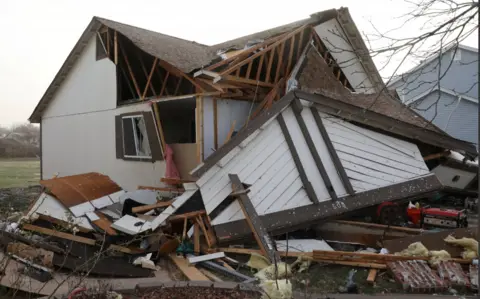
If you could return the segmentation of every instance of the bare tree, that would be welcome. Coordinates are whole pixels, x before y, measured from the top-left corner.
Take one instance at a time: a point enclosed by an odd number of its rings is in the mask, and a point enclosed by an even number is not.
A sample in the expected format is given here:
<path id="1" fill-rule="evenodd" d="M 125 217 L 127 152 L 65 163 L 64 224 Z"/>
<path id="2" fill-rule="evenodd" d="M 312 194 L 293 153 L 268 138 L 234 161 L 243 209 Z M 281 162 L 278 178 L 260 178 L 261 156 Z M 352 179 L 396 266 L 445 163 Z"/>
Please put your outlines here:
<path id="1" fill-rule="evenodd" d="M 390 73 L 385 79 L 387 87 L 394 80 L 398 82 L 395 87 L 399 87 L 406 98 L 411 98 L 413 94 L 418 94 L 422 92 L 430 93 L 440 89 L 442 81 L 454 63 L 458 47 L 464 40 L 478 30 L 478 11 L 479 5 L 478 1 L 466 0 L 403 0 L 409 9 L 407 13 L 400 16 L 397 20 L 399 24 L 395 28 L 385 29 L 385 24 L 380 25 L 372 22 L 373 33 L 365 35 L 371 50 L 371 56 L 380 62 L 379 70 Z M 438 114 L 439 104 L 441 93 L 437 92 L 437 99 L 423 107 L 414 107 L 418 111 L 434 111 L 430 121 L 434 121 Z M 467 94 L 478 85 L 478 75 L 470 84 L 454 91 L 459 97 Z M 406 75 L 400 73 L 406 70 L 404 66 L 429 61 L 428 66 L 416 69 Z M 477 58 L 464 64 L 479 64 Z M 443 55 L 446 51 L 450 51 L 451 55 Z M 445 105 L 459 104 L 454 101 Z"/>

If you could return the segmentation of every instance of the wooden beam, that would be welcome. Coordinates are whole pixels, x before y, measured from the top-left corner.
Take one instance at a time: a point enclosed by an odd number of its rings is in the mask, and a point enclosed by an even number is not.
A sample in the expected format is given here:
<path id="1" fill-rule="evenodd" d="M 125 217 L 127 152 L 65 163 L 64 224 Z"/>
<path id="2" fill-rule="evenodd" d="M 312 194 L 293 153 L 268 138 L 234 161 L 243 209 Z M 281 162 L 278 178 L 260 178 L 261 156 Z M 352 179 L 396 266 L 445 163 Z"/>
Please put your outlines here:
<path id="1" fill-rule="evenodd" d="M 334 165 L 346 190 L 349 194 L 353 195 L 355 192 L 351 183 L 338 155 L 328 134 L 318 111 L 313 105 L 310 109 L 313 115 L 315 121 L 323 139 L 326 145 L 331 158 Z"/>
<path id="2" fill-rule="evenodd" d="M 217 242 L 216 236 L 213 229 L 209 216 L 206 213 L 199 216 L 200 219 L 200 221 L 201 219 L 205 226 L 207 231 L 207 235 L 210 240 L 212 246 L 215 246 Z"/>
<path id="3" fill-rule="evenodd" d="M 218 150 L 218 111 L 217 102 L 217 98 L 213 98 L 213 117 L 214 129 L 213 127 L 214 133 L 214 146 L 215 150 Z"/>
<path id="4" fill-rule="evenodd" d="M 253 60 L 249 62 L 247 69 L 246 76 L 244 76 L 248 79 L 250 79 L 251 70 L 252 68 Z"/>
<path id="5" fill-rule="evenodd" d="M 130 64 L 127 56 L 120 43 L 119 48 L 120 46 L 120 51 L 125 61 L 131 78 L 133 82 L 134 86 L 139 98 L 143 97 L 142 96 L 137 82 L 134 75 Z"/>
<path id="6" fill-rule="evenodd" d="M 152 91 L 156 97 L 156 93 L 153 87 L 154 86 L 151 86 L 151 80 L 153 76 L 156 67 L 157 61 L 158 63 L 158 58 L 155 58 L 149 75 L 148 76 L 146 85 L 143 93 L 141 99 L 143 101 L 146 95 L 149 86 L 150 87 L 151 87 Z"/>
<path id="7" fill-rule="evenodd" d="M 201 210 L 199 211 L 195 211 L 177 215 L 170 216 L 167 220 L 171 222 L 178 221 L 186 219 L 195 218 L 206 213 L 206 211 L 205 210 Z"/>
<path id="8" fill-rule="evenodd" d="M 23 226 L 22 224 L 22 229 L 37 232 L 43 234 L 57 237 L 85 244 L 92 245 L 96 245 L 96 240 L 78 236 L 77 236 L 67 233 L 54 230 L 37 226 L 29 224 L 24 224 Z"/>
<path id="9" fill-rule="evenodd" d="M 285 78 L 281 78 L 277 83 L 273 89 L 266 95 L 262 101 L 257 107 L 247 122 L 248 125 L 248 121 L 256 117 L 263 109 L 269 103 L 273 102 L 274 99 L 278 92 L 278 90 L 284 82 Z"/>
<path id="10" fill-rule="evenodd" d="M 230 130 L 229 131 L 224 142 L 224 144 L 228 142 L 231 138 L 233 134 L 235 128 L 236 120 L 233 120 L 231 124 Z"/>
<path id="11" fill-rule="evenodd" d="M 183 78 L 184 77 L 180 77 L 178 80 L 177 85 L 174 92 L 174 96 L 176 96 L 178 93 L 178 91 L 182 82 Z"/>
<path id="12" fill-rule="evenodd" d="M 262 48 L 265 48 L 286 36 L 289 33 L 285 33 L 278 36 L 271 38 L 244 51 L 234 56 L 228 58 L 210 66 L 205 69 L 212 71 L 219 67 L 232 62 L 239 62 L 243 60 L 249 56 L 252 53 Z"/>
<path id="13" fill-rule="evenodd" d="M 285 76 L 289 76 L 290 74 L 290 70 L 292 62 L 293 55 L 295 51 L 295 41 L 296 35 L 295 35 L 293 36 L 292 36 L 290 44 L 290 49 L 287 66 L 285 74 Z M 297 50 L 300 51 L 300 49 Z M 300 48 L 299 46 L 298 48 Z"/>
<path id="14" fill-rule="evenodd" d="M 287 126 L 281 112 L 277 117 L 277 121 L 279 122 L 282 132 L 285 138 L 290 151 L 297 169 L 304 188 L 310 200 L 315 203 L 318 202 L 318 198 L 317 198 L 312 185 L 307 176 L 304 168 L 302 164 L 297 151 L 294 143 L 288 130 Z"/>
<path id="15" fill-rule="evenodd" d="M 142 190 L 149 190 L 162 191 L 176 193 L 183 193 L 185 190 L 182 188 L 176 188 L 160 187 L 156 187 L 139 185 L 137 188 L 137 189 Z"/>
<path id="16" fill-rule="evenodd" d="M 197 96 L 196 99 L 196 143 L 197 147 L 196 152 L 196 157 L 197 163 L 201 163 L 203 160 L 203 148 L 204 144 L 203 139 L 203 97 L 201 96 Z"/>
<path id="17" fill-rule="evenodd" d="M 198 222 L 195 222 L 194 225 L 194 232 L 193 236 L 194 242 L 194 253 L 198 255 L 201 251 L 200 244 L 200 226 Z"/>
<path id="18" fill-rule="evenodd" d="M 213 245 L 213 242 L 210 240 L 208 232 L 204 223 L 201 217 L 202 216 L 197 215 L 196 219 L 195 219 L 197 224 L 199 225 L 204 235 L 205 239 L 207 243 L 207 245 L 210 249 Z"/>
<path id="19" fill-rule="evenodd" d="M 143 71 L 145 76 L 147 79 L 148 81 L 149 73 L 145 65 L 142 57 L 140 52 L 136 51 L 137 57 L 138 55 L 138 60 L 140 61 L 140 65 Z M 145 89 L 148 87 L 150 87 L 150 91 L 151 90 L 154 97 L 157 95 L 155 90 L 153 86 L 153 85 L 146 84 L 145 87 L 146 85 Z M 151 70 L 154 71 L 155 71 L 155 69 Z M 142 100 L 143 102 L 143 99 Z"/>
<path id="20" fill-rule="evenodd" d="M 304 30 L 302 30 L 301 32 L 300 30 L 299 37 L 299 41 L 297 49 L 298 49 L 297 54 L 297 58 L 296 56 L 297 62 L 300 56 L 303 51 L 302 45 L 303 43 Z"/>
<path id="21" fill-rule="evenodd" d="M 369 274 L 368 272 L 367 282 L 371 284 L 374 284 L 375 282 L 376 277 L 378 270 L 376 269 L 370 269 Z"/>
<path id="22" fill-rule="evenodd" d="M 225 82 L 232 84 L 239 83 L 243 83 L 255 86 L 266 87 L 272 87 L 275 85 L 272 83 L 270 83 L 262 81 L 256 81 L 251 79 L 241 78 L 233 76 L 228 75 L 224 75 L 214 80 L 214 83 L 226 81 Z"/>
<path id="23" fill-rule="evenodd" d="M 205 91 L 204 88 L 188 75 L 184 73 L 175 67 L 168 63 L 162 60 L 159 60 L 159 65 L 166 70 L 171 73 L 179 77 L 184 77 L 182 78 L 186 79 L 193 85 L 201 91 L 203 92 Z"/>
<path id="24" fill-rule="evenodd" d="M 280 70 L 281 72 L 283 62 L 283 58 L 285 47 L 286 41 L 284 41 L 281 45 L 281 46 L 278 59 L 276 72 L 275 73 L 274 81 L 275 83 L 278 81 L 280 74 Z"/>
<path id="25" fill-rule="evenodd" d="M 316 165 L 332 200 L 338 200 L 338 198 L 332 184 L 324 165 L 314 143 L 304 119 L 301 114 L 303 107 L 299 99 L 297 97 L 292 103 L 292 108 L 298 124 L 301 130 L 303 136 L 311 153 Z M 314 203 L 319 203 L 318 200 Z"/>
<path id="26" fill-rule="evenodd" d="M 270 56 L 265 79 L 265 82 L 269 83 L 271 82 L 270 77 L 272 67 L 275 56 L 275 54 L 276 48 L 273 48 L 270 53 L 271 53 L 271 56 Z"/>
<path id="27" fill-rule="evenodd" d="M 179 269 L 189 280 L 194 281 L 211 281 L 195 267 L 193 267 L 189 266 L 188 262 L 185 258 L 177 256 L 173 253 L 169 255 L 170 258 Z"/>
<path id="28" fill-rule="evenodd" d="M 159 208 L 166 207 L 170 205 L 175 201 L 173 200 L 169 200 L 171 201 L 156 202 L 158 203 L 153 204 L 136 207 L 132 208 L 132 212 L 134 213 L 138 213 L 147 212 L 154 209 Z"/>
<path id="29" fill-rule="evenodd" d="M 266 53 L 272 49 L 277 47 L 281 43 L 285 40 L 303 30 L 306 26 L 305 25 L 295 29 L 295 30 L 284 35 L 278 40 L 274 43 L 265 48 L 263 51 L 258 52 L 253 55 L 242 61 L 241 61 L 233 66 L 228 68 L 220 73 L 220 75 L 230 74 L 232 72 L 246 64 L 258 57 Z"/>
<path id="30" fill-rule="evenodd" d="M 162 86 L 159 96 L 160 98 L 164 93 L 165 90 L 166 92 L 166 87 L 167 83 L 170 73 L 167 71 L 166 70 L 166 74 L 162 83 L 163 83 Z"/>
<path id="31" fill-rule="evenodd" d="M 118 42 L 117 31 L 114 31 L 114 61 L 115 65 L 118 65 Z"/>
<path id="32" fill-rule="evenodd" d="M 258 64 L 256 72 L 256 76 L 255 80 L 258 81 L 260 80 L 260 76 L 262 71 L 265 57 L 265 53 L 264 55 L 261 55 L 260 57 L 259 66 Z"/>
<path id="33" fill-rule="evenodd" d="M 246 193 L 241 193 L 236 197 L 244 214 L 246 220 L 264 256 L 272 263 L 280 260 L 276 253 L 274 247 L 273 241 L 268 234 L 264 226 L 251 201 Z M 232 192 L 239 192 L 245 190 L 237 174 L 229 174 L 229 177 L 232 184 Z"/>
<path id="34" fill-rule="evenodd" d="M 423 157 L 424 161 L 427 161 L 444 157 L 449 155 L 451 151 L 447 150 L 439 153 L 437 153 L 428 155 Z"/>
<path id="35" fill-rule="evenodd" d="M 160 139 L 162 148 L 162 152 L 165 153 L 166 148 L 166 144 L 161 123 L 158 105 L 156 103 L 152 103 L 152 106 L 153 108 L 156 121 L 158 132 Z"/>

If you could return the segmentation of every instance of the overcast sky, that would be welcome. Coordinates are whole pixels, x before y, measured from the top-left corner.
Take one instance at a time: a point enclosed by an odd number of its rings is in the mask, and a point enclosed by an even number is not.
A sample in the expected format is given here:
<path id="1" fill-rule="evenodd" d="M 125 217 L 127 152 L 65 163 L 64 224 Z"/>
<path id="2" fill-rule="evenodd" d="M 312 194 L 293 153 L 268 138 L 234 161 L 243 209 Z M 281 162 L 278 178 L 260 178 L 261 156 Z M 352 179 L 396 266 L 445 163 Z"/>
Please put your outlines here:
<path id="1" fill-rule="evenodd" d="M 2 41 L 0 45 L 0 125 L 25 122 L 85 28 L 94 15 L 206 44 L 213 44 L 308 17 L 312 13 L 333 8 L 348 7 L 360 32 L 371 32 L 370 20 L 379 28 L 385 28 L 396 17 L 407 11 L 406 3 L 401 0 L 370 0 L 366 1 L 350 0 L 323 1 L 303 0 L 288 1 L 260 0 L 223 1 L 193 0 L 162 1 L 158 0 L 108 0 L 0 0 L 0 37 Z M 478 44 L 476 34 L 463 43 L 474 47 Z M 405 28 L 405 33 L 412 29 Z"/>

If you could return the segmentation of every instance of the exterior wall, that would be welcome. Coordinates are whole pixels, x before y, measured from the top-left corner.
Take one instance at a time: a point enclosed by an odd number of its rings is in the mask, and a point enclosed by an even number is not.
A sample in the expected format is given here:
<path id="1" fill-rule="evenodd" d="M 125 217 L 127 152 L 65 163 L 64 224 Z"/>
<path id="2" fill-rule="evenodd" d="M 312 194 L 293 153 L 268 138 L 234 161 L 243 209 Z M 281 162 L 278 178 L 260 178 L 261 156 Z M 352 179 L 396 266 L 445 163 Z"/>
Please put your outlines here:
<path id="1" fill-rule="evenodd" d="M 440 82 L 440 87 L 446 89 L 477 99 L 478 99 L 478 89 L 475 85 L 478 80 L 478 53 L 458 48 L 456 52 L 460 52 L 461 59 L 457 61 L 452 60 L 453 49 L 443 54 L 441 60 L 434 59 L 423 67 L 407 75 L 403 76 L 400 80 L 388 87 L 391 89 L 397 89 L 401 98 L 403 92 L 403 101 L 407 102 L 411 99 L 430 91 L 438 85 L 438 78 L 441 77 Z"/>
<path id="2" fill-rule="evenodd" d="M 375 91 L 372 83 L 368 77 L 360 61 L 345 35 L 341 26 L 335 18 L 316 26 L 315 29 L 317 33 L 345 75 L 356 92 L 368 93 L 372 93 Z"/>
<path id="3" fill-rule="evenodd" d="M 465 99 L 458 99 L 458 97 L 439 91 L 435 91 L 412 104 L 411 107 L 429 121 L 433 119 L 433 123 L 450 135 L 456 138 L 474 143 L 478 143 L 478 104 Z"/>
<path id="4" fill-rule="evenodd" d="M 245 124 L 251 111 L 254 111 L 256 104 L 253 104 L 253 108 L 251 102 L 225 99 L 217 99 L 217 117 L 218 145 L 219 147 L 223 145 L 228 135 L 233 121 L 235 121 L 234 131 L 239 131 Z M 203 99 L 204 105 L 203 109 L 204 117 L 203 115 L 204 123 L 204 159 L 214 152 L 214 119 L 213 100 L 210 96 Z"/>
<path id="5" fill-rule="evenodd" d="M 160 179 L 164 173 L 165 167 L 164 162 L 149 162 L 127 161 L 116 159 L 115 128 L 115 115 L 128 112 L 143 111 L 152 111 L 148 104 L 140 104 L 116 108 L 116 83 L 115 66 L 108 58 L 96 62 L 95 55 L 95 39 L 92 39 L 55 96 L 42 117 L 42 174 L 44 179 L 50 178 L 57 173 L 61 176 L 65 176 L 90 172 L 98 172 L 109 176 L 123 188 L 129 190 L 136 189 L 138 185 L 144 185 L 161 186 Z"/>

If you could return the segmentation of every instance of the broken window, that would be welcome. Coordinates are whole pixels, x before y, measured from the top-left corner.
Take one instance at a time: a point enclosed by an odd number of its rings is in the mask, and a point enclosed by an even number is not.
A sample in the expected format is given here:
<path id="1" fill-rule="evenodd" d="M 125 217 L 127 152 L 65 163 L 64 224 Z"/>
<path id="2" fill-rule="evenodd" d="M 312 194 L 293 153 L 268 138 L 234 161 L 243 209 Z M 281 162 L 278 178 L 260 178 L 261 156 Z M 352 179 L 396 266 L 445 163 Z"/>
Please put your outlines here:
<path id="1" fill-rule="evenodd" d="M 144 161 L 152 161 L 163 160 L 163 156 L 157 131 L 153 118 L 152 113 L 146 112 L 135 112 L 116 116 L 116 143 L 117 159 Z"/>
<path id="2" fill-rule="evenodd" d="M 150 148 L 146 131 L 145 123 L 144 119 L 142 115 L 138 115 L 136 116 L 128 116 L 122 117 L 124 153 L 125 157 L 134 157 L 151 158 L 151 153 Z"/>

